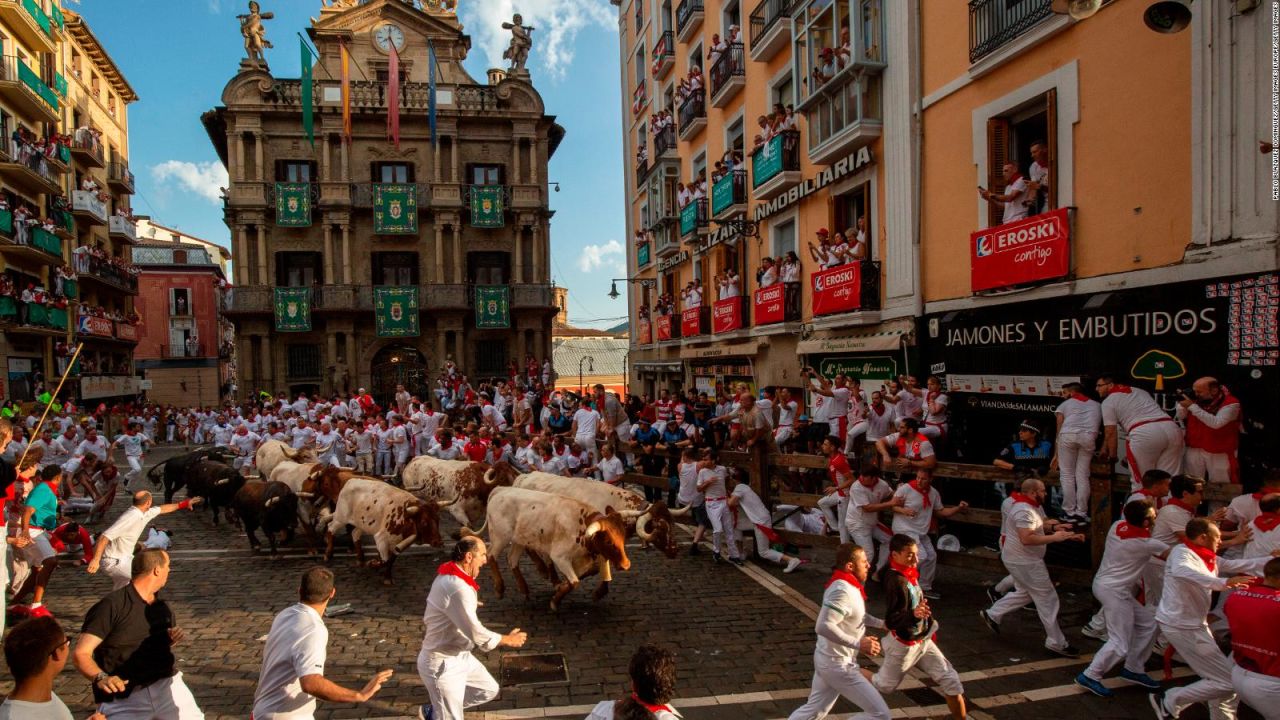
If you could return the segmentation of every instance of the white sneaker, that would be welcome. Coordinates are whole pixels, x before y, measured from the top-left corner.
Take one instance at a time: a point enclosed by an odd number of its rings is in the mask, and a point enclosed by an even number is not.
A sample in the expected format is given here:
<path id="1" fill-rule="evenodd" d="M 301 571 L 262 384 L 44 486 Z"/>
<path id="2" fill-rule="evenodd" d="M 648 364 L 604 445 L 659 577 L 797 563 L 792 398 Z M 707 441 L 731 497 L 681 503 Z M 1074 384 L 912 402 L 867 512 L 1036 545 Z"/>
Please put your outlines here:
<path id="1" fill-rule="evenodd" d="M 790 573 L 794 571 L 799 568 L 803 561 L 799 558 L 792 558 L 784 569 L 783 573 Z"/>
<path id="2" fill-rule="evenodd" d="M 1105 628 L 1099 630 L 1087 625 L 1080 630 L 1082 635 L 1089 637 L 1102 642 L 1107 642 L 1109 637 Z"/>

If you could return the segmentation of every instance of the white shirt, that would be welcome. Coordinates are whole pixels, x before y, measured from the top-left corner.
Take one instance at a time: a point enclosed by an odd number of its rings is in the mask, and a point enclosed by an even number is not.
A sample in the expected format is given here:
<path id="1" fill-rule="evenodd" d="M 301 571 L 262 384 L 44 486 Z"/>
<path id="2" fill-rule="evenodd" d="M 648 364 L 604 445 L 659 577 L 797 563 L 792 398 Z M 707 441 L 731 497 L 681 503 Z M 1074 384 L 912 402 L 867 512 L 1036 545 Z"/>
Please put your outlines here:
<path id="1" fill-rule="evenodd" d="M 1172 548 L 1166 562 L 1161 600 L 1155 618 L 1160 625 L 1175 628 L 1193 630 L 1207 627 L 1206 618 L 1210 610 L 1211 592 L 1226 590 L 1226 579 L 1218 575 L 1231 576 L 1238 574 L 1259 574 L 1269 558 L 1257 558 L 1246 560 L 1234 560 L 1219 556 L 1216 561 L 1217 572 L 1210 571 L 1202 560 L 1185 543 L 1180 543 Z"/>
<path id="2" fill-rule="evenodd" d="M 1167 504 L 1158 511 L 1157 518 L 1152 531 L 1152 537 L 1169 546 L 1180 543 L 1177 533 L 1184 533 L 1186 526 L 1193 518 L 1193 514 L 1185 509 L 1172 504 Z"/>
<path id="3" fill-rule="evenodd" d="M 245 457 L 252 455 L 262 441 L 261 436 L 256 433 L 251 431 L 243 435 L 237 434 L 232 437 L 231 444 L 240 456 Z"/>
<path id="4" fill-rule="evenodd" d="M 842 580 L 837 580 L 829 585 L 824 592 L 820 612 L 816 626 L 817 637 L 815 653 L 836 661 L 856 666 L 858 647 L 866 631 L 867 626 L 881 626 L 881 622 L 866 613 L 865 599 L 857 588 Z"/>
<path id="5" fill-rule="evenodd" d="M 1029 529 L 1034 536 L 1044 534 L 1045 515 L 1043 509 L 1024 502 L 1012 502 L 1003 512 L 1001 534 L 1001 558 L 1007 564 L 1027 564 L 1044 561 L 1046 545 L 1024 545 L 1019 534 L 1019 529 Z"/>
<path id="6" fill-rule="evenodd" d="M 749 520 L 748 528 L 752 525 L 762 525 L 768 527 L 772 525 L 772 516 L 758 495 L 745 483 L 738 483 L 731 494 L 738 498 L 740 512 L 738 517 Z M 741 520 L 738 527 L 742 528 Z"/>
<path id="7" fill-rule="evenodd" d="M 623 474 L 623 463 L 616 455 L 611 458 L 602 458 L 596 465 L 600 472 L 603 481 L 611 483 Z"/>
<path id="8" fill-rule="evenodd" d="M 847 491 L 849 497 L 846 520 L 846 526 L 851 529 L 866 530 L 874 528 L 878 522 L 878 515 L 874 512 L 868 512 L 863 509 L 866 505 L 883 503 L 893 496 L 894 490 L 882 479 L 878 479 L 874 486 L 868 487 L 859 480 L 854 482 Z"/>
<path id="9" fill-rule="evenodd" d="M 704 490 L 703 495 L 705 500 L 723 500 L 727 498 L 726 482 L 727 472 L 726 468 L 722 466 L 716 466 L 712 468 L 699 470 L 697 477 L 698 484 L 705 482 L 709 479 L 713 480 Z"/>
<path id="10" fill-rule="evenodd" d="M 828 405 L 827 410 L 829 421 L 838 419 L 847 415 L 849 406 L 850 394 L 849 388 L 845 387 L 832 387 L 831 390 L 832 395 L 827 400 Z"/>
<path id="11" fill-rule="evenodd" d="M 310 720 L 316 708 L 316 698 L 302 690 L 301 678 L 310 675 L 323 675 L 327 652 L 328 632 L 319 613 L 313 608 L 298 602 L 280 612 L 274 619 L 263 650 L 263 663 L 252 709 L 254 718 L 258 720 Z"/>
<path id="12" fill-rule="evenodd" d="M 895 513 L 893 517 L 892 528 L 894 533 L 902 533 L 911 535 L 915 537 L 922 537 L 928 533 L 931 524 L 934 508 L 942 508 L 942 500 L 936 488 L 930 486 L 928 493 L 930 504 L 929 508 L 924 507 L 924 496 L 913 488 L 907 483 L 902 483 L 893 495 L 903 497 L 905 501 L 904 507 L 916 511 L 916 515 L 912 517 Z"/>
<path id="13" fill-rule="evenodd" d="M 1239 527 L 1252 522 L 1260 513 L 1259 502 L 1250 492 L 1232 499 L 1226 510 L 1226 519 L 1233 521 Z"/>
<path id="14" fill-rule="evenodd" d="M 583 408 L 575 412 L 573 416 L 573 421 L 577 426 L 577 437 L 586 437 L 595 438 L 601 417 L 594 409 Z"/>
<path id="15" fill-rule="evenodd" d="M 134 507 L 127 509 L 110 527 L 103 531 L 102 536 L 108 538 L 109 542 L 102 556 L 119 559 L 132 557 L 136 545 L 147 524 L 153 519 L 162 514 L 161 509 L 157 506 L 153 506 L 144 512 Z"/>
<path id="16" fill-rule="evenodd" d="M 427 453 L 431 456 L 443 460 L 453 460 L 459 458 L 463 453 L 460 445 L 455 443 L 446 448 L 442 445 L 438 444 L 432 447 Z"/>
<path id="17" fill-rule="evenodd" d="M 610 700 L 606 701 L 602 701 L 595 706 L 585 720 L 613 720 L 615 709 L 615 701 Z M 665 709 L 660 709 L 653 714 L 656 720 L 676 720 L 682 717 L 676 710 L 668 705 Z"/>
<path id="18" fill-rule="evenodd" d="M 1131 596 L 1149 562 L 1168 549 L 1168 545 L 1150 537 L 1121 538 L 1117 533 L 1119 522 L 1112 525 L 1107 535 L 1102 559 L 1093 581 L 1093 590 L 1095 595 L 1108 592 Z"/>
<path id="19" fill-rule="evenodd" d="M 1083 401 L 1073 398 L 1067 398 L 1054 411 L 1063 418 L 1060 434 L 1096 434 L 1102 421 L 1102 413 L 1101 404 L 1091 399 L 1087 399 Z"/>
<path id="20" fill-rule="evenodd" d="M 781 278 L 781 282 L 786 283 L 799 282 L 799 267 L 798 263 L 782 263 Z"/>
<path id="21" fill-rule="evenodd" d="M 61 699 L 54 693 L 48 702 L 39 703 L 7 699 L 0 706 L 0 720 L 73 720 L 73 716 Z"/>
<path id="22" fill-rule="evenodd" d="M 789 401 L 787 402 L 778 404 L 779 412 L 778 427 L 793 426 L 798 406 L 797 401 Z"/>
<path id="23" fill-rule="evenodd" d="M 866 417 L 868 424 L 866 435 L 867 440 L 873 442 L 894 433 L 897 419 L 897 412 L 894 406 L 887 404 L 882 404 L 882 412 L 878 412 L 874 405 L 869 405 Z"/>
<path id="24" fill-rule="evenodd" d="M 108 444 L 103 436 L 98 436 L 95 440 L 91 441 L 87 439 L 81 441 L 76 450 L 75 454 L 81 457 L 88 455 L 93 455 L 103 462 L 107 459 L 107 454 Z"/>
<path id="25" fill-rule="evenodd" d="M 1025 178 L 1020 177 L 1005 187 L 1003 195 L 1012 195 L 1012 199 L 1004 202 L 1003 209 L 1002 224 L 1028 217 L 1028 209 L 1023 203 L 1031 198 L 1028 193 L 1029 187 Z"/>
<path id="26" fill-rule="evenodd" d="M 1140 388 L 1133 387 L 1127 392 L 1110 392 L 1100 405 L 1104 426 L 1118 426 L 1128 434 L 1137 423 L 1170 419 L 1148 392 Z"/>
<path id="27" fill-rule="evenodd" d="M 568 465 L 565 459 L 553 452 L 549 458 L 539 458 L 537 465 L 540 471 L 555 475 L 564 475 Z"/>
<path id="28" fill-rule="evenodd" d="M 775 267 L 770 267 L 763 271 L 759 280 L 759 288 L 767 288 L 778 282 L 778 275 Z"/>
<path id="29" fill-rule="evenodd" d="M 704 496 L 696 490 L 699 472 L 696 462 L 685 463 L 681 462 L 677 465 L 679 484 L 678 499 L 682 506 L 697 506 L 704 504 Z"/>
<path id="30" fill-rule="evenodd" d="M 930 441 L 917 432 L 916 439 L 905 443 L 905 451 L 901 456 L 907 459 L 920 460 L 934 456 L 935 452 Z M 890 448 L 897 448 L 900 437 L 900 433 L 894 432 L 883 438 Z"/>
<path id="31" fill-rule="evenodd" d="M 300 449 L 314 442 L 314 440 L 317 434 L 316 430 L 308 426 L 309 427 L 294 428 L 291 433 L 292 439 L 292 447 L 295 449 Z"/>
<path id="32" fill-rule="evenodd" d="M 212 432 L 215 446 L 228 447 L 234 432 L 232 426 L 224 424 L 225 425 L 218 425 L 213 427 Z"/>
<path id="33" fill-rule="evenodd" d="M 486 629 L 479 621 L 477 615 L 477 593 L 461 578 L 450 575 L 438 575 L 433 582 L 428 597 L 423 619 L 425 631 L 421 649 L 422 653 L 456 656 L 478 647 L 486 651 L 492 650 L 498 646 L 502 636 Z"/>
<path id="34" fill-rule="evenodd" d="M 1272 552 L 1280 549 L 1280 524 L 1270 530 L 1265 530 L 1257 525 L 1258 517 L 1252 521 L 1252 538 L 1244 548 L 1243 557 L 1247 559 L 1258 558 L 1265 558 L 1269 560 Z"/>
<path id="35" fill-rule="evenodd" d="M 933 404 L 939 407 L 939 412 L 935 413 L 930 410 L 927 402 L 923 405 L 925 416 L 925 422 L 934 425 L 943 425 L 947 424 L 949 397 L 944 393 L 940 393 L 932 398 Z"/>
<path id="36" fill-rule="evenodd" d="M 897 413 L 900 418 L 912 417 L 921 418 L 923 415 L 923 398 L 908 390 L 904 389 L 897 394 Z"/>

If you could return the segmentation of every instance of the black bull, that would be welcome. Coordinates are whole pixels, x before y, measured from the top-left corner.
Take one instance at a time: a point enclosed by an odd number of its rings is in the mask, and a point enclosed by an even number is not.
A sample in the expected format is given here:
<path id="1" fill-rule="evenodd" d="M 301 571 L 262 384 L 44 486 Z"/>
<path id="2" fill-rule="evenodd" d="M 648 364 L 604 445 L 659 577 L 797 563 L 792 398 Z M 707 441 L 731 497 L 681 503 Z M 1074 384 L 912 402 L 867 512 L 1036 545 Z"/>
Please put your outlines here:
<path id="1" fill-rule="evenodd" d="M 256 551 L 260 545 L 255 532 L 261 528 L 266 535 L 273 554 L 277 552 L 277 535 L 282 532 L 287 533 L 286 542 L 291 541 L 298 518 L 298 498 L 287 485 L 281 482 L 249 481 L 233 497 L 233 510 L 242 523 L 251 546 Z"/>
<path id="2" fill-rule="evenodd" d="M 176 492 L 188 484 L 188 477 L 192 466 L 203 460 L 211 460 L 229 464 L 234 456 L 229 449 L 215 447 L 197 450 L 168 460 L 155 466 L 148 471 L 148 479 L 155 485 L 160 485 L 163 478 L 165 503 L 171 503 Z"/>
<path id="3" fill-rule="evenodd" d="M 214 525 L 218 524 L 218 510 L 230 511 L 236 493 L 245 485 L 245 479 L 236 469 L 222 463 L 209 460 L 200 460 L 191 465 L 186 475 L 187 497 L 202 497 L 213 516 Z M 228 521 L 234 520 L 228 513 Z"/>

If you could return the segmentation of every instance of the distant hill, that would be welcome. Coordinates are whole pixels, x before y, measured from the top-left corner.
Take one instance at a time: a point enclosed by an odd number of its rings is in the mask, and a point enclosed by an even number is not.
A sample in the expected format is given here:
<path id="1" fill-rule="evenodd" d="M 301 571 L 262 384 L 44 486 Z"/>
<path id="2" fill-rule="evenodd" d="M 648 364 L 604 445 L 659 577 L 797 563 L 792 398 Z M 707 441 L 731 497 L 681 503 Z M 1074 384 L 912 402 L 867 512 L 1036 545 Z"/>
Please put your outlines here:
<path id="1" fill-rule="evenodd" d="M 616 326 L 609 328 L 605 331 L 611 335 L 623 334 L 629 332 L 629 321 L 624 321 L 624 322 Z"/>

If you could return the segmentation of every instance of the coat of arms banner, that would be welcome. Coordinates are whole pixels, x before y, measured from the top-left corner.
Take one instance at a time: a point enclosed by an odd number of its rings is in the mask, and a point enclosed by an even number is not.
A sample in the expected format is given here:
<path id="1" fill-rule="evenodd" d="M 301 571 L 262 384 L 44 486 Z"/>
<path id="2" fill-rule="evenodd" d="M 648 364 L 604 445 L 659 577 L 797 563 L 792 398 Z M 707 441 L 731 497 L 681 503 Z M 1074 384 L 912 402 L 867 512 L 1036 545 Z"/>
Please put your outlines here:
<path id="1" fill-rule="evenodd" d="M 418 212 L 416 202 L 416 184 L 374 184 L 373 190 L 374 230 L 376 234 L 416 234 L 418 230 Z"/>
<path id="2" fill-rule="evenodd" d="M 476 327 L 482 329 L 505 329 L 510 327 L 509 296 L 509 286 L 475 286 L 475 293 Z"/>
<path id="3" fill-rule="evenodd" d="M 471 223 L 472 227 L 493 228 L 504 227 L 503 186 L 475 186 L 470 189 L 471 197 Z"/>
<path id="4" fill-rule="evenodd" d="M 306 332 L 312 330 L 310 305 L 311 295 L 311 288 L 274 288 L 274 303 L 275 329 L 280 332 Z"/>
<path id="5" fill-rule="evenodd" d="M 283 227 L 307 227 L 311 225 L 311 208 L 310 185 L 306 183 L 277 183 L 275 187 L 276 209 L 276 225 Z"/>
<path id="6" fill-rule="evenodd" d="M 376 333 L 378 337 L 416 337 L 420 335 L 419 320 L 418 287 L 387 286 L 374 288 L 374 304 L 376 323 Z"/>

